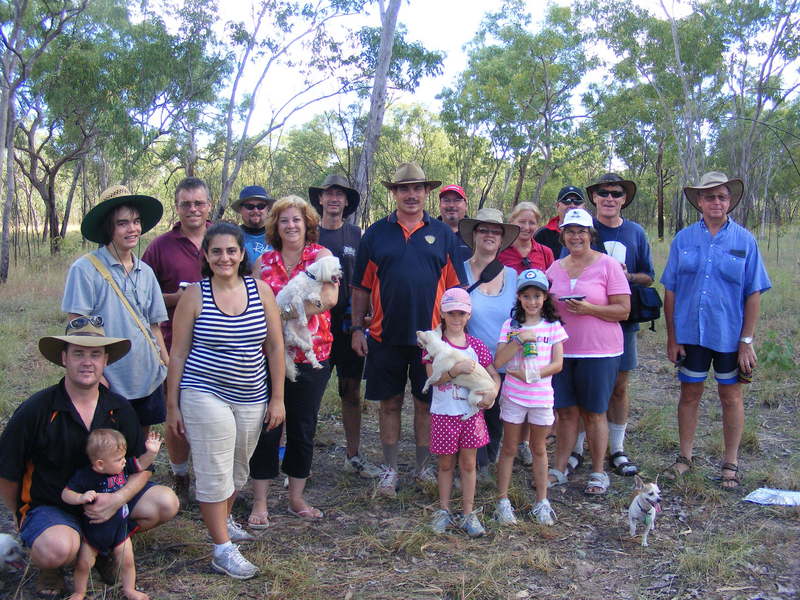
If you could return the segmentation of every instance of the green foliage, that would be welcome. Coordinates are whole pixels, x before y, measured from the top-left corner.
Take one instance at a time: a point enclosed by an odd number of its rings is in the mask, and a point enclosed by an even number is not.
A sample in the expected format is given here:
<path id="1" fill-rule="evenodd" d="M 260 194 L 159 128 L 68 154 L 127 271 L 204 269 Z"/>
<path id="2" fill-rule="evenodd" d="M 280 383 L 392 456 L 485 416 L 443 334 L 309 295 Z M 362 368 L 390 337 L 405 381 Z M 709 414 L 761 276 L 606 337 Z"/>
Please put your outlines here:
<path id="1" fill-rule="evenodd" d="M 779 370 L 786 373 L 796 370 L 795 350 L 794 346 L 790 338 L 782 337 L 774 330 L 767 331 L 766 339 L 760 345 L 758 352 L 758 356 L 760 361 L 765 367 Z"/>

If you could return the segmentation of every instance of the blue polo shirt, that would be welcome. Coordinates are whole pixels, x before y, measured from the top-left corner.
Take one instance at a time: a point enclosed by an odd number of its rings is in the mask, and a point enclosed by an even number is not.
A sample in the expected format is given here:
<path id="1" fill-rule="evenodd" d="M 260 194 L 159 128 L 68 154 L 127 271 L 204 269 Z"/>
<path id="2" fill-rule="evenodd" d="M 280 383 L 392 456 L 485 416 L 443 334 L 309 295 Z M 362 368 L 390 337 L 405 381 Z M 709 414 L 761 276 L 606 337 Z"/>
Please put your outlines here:
<path id="1" fill-rule="evenodd" d="M 743 323 L 745 300 L 754 293 L 767 291 L 771 284 L 759 252 L 758 245 L 752 234 L 729 218 L 723 228 L 713 237 L 702 219 L 679 232 L 672 241 L 668 260 L 661 281 L 665 288 L 675 294 L 674 318 L 676 343 L 698 345 L 720 352 L 737 352 Z"/>
<path id="2" fill-rule="evenodd" d="M 457 261 L 456 239 L 448 226 L 424 213 L 422 220 L 413 230 L 408 230 L 399 223 L 395 212 L 369 226 L 362 238 L 358 250 L 352 285 L 370 293 L 373 317 L 369 330 L 372 339 L 394 345 L 416 345 L 416 330 L 429 330 L 439 324 L 440 318 L 438 307 L 441 296 L 446 289 L 462 285 L 466 280 L 462 261 Z"/>

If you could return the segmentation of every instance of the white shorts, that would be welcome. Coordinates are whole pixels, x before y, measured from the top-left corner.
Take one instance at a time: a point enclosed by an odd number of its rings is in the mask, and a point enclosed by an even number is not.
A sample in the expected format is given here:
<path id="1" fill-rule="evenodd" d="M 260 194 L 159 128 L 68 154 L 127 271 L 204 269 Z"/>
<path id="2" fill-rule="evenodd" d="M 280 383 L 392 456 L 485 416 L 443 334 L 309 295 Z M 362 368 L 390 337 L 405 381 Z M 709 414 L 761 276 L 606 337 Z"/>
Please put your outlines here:
<path id="1" fill-rule="evenodd" d="M 530 407 L 519 404 L 505 397 L 501 397 L 500 419 L 505 422 L 516 424 L 521 424 L 527 422 L 533 425 L 544 426 L 551 426 L 555 420 L 553 409 L 552 407 Z"/>
<path id="2" fill-rule="evenodd" d="M 196 499 L 200 502 L 212 503 L 226 500 L 245 485 L 249 476 L 249 462 L 258 442 L 267 406 L 266 402 L 247 404 L 235 404 L 229 403 L 210 393 L 188 388 L 180 391 L 180 405 L 191 453 L 196 481 Z"/>

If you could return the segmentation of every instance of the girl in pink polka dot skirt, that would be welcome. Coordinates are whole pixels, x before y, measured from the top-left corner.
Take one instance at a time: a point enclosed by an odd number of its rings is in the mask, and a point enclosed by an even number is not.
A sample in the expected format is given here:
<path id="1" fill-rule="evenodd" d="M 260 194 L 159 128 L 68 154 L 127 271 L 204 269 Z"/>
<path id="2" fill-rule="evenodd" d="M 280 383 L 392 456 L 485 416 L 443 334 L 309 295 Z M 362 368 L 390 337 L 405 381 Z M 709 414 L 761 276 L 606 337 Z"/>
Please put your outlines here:
<path id="1" fill-rule="evenodd" d="M 484 529 L 473 506 L 476 484 L 476 451 L 490 441 L 482 409 L 465 421 L 461 417 L 470 411 L 467 401 L 468 389 L 450 383 L 459 374 L 471 372 L 477 363 L 485 367 L 495 382 L 496 388 L 486 394 L 478 406 L 482 408 L 492 407 L 500 382 L 499 376 L 493 366 L 490 352 L 481 340 L 466 333 L 466 327 L 471 314 L 471 301 L 468 293 L 460 288 L 451 288 L 443 294 L 440 305 L 442 317 L 442 339 L 448 344 L 465 352 L 471 358 L 458 363 L 441 377 L 432 388 L 430 435 L 430 452 L 438 457 L 438 484 L 440 508 L 433 516 L 432 527 L 436 533 L 443 533 L 449 524 L 455 524 L 472 537 L 483 535 Z M 461 478 L 462 500 L 462 515 L 455 517 L 451 515 L 449 506 L 455 465 L 457 455 Z M 431 361 L 423 355 L 428 375 L 432 374 Z"/>

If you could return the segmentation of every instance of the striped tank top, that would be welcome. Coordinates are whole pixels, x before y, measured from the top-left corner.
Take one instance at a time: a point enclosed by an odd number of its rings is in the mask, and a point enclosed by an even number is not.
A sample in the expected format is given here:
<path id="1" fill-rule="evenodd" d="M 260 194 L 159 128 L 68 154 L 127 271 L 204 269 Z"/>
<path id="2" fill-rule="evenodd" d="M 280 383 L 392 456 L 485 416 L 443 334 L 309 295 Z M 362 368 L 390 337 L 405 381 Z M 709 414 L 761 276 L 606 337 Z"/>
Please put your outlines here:
<path id="1" fill-rule="evenodd" d="M 241 404 L 264 402 L 268 400 L 265 358 L 261 349 L 267 334 L 266 319 L 255 280 L 249 276 L 244 276 L 248 300 L 247 306 L 241 314 L 233 316 L 223 313 L 215 303 L 210 279 L 204 279 L 199 283 L 202 294 L 201 312 L 195 321 L 191 349 L 186 361 L 180 388 L 189 388 L 214 394 L 226 402 Z"/>

